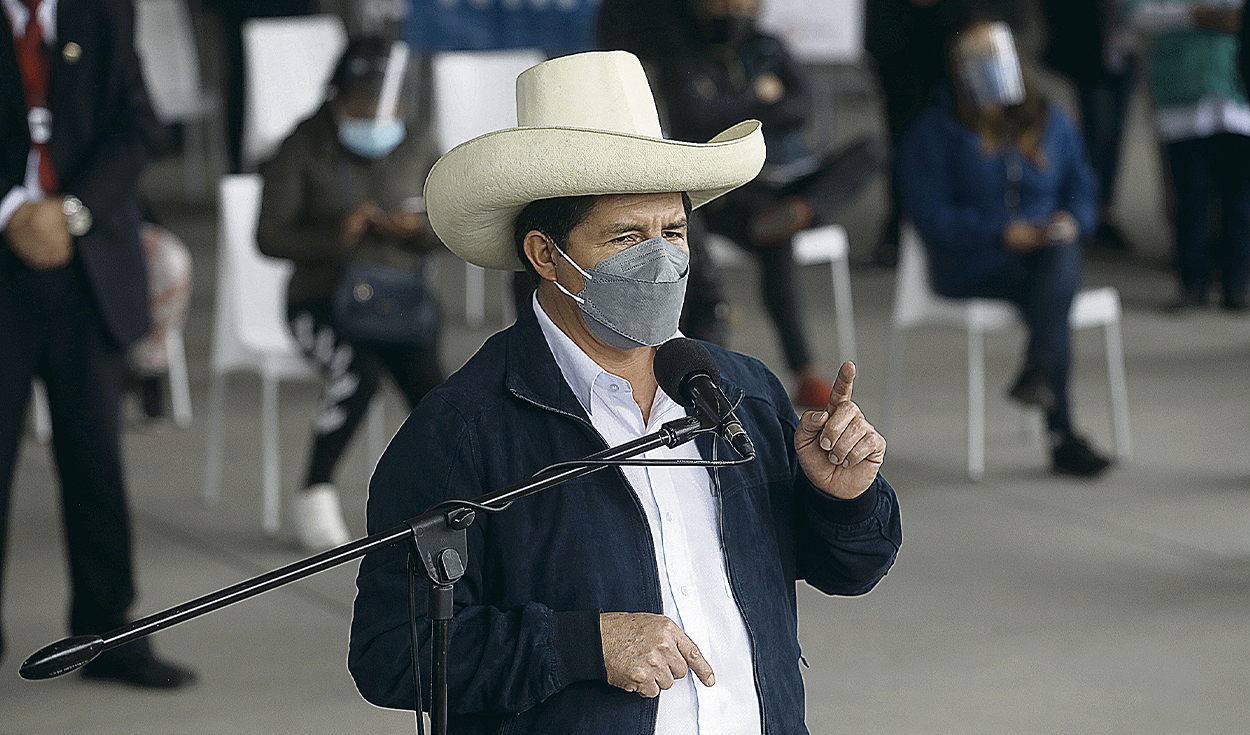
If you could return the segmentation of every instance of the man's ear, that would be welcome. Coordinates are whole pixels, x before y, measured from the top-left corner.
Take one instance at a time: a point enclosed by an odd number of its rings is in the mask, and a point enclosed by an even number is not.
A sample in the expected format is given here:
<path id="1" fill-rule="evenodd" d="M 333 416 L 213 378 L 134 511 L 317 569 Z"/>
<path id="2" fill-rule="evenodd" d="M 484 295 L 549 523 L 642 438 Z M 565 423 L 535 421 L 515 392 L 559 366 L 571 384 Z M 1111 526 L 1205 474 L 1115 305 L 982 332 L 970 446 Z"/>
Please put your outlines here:
<path id="1" fill-rule="evenodd" d="M 547 236 L 537 230 L 531 230 L 525 237 L 522 244 L 524 253 L 540 277 L 545 280 L 554 282 L 556 278 L 555 258 L 558 257 L 554 244 Z"/>

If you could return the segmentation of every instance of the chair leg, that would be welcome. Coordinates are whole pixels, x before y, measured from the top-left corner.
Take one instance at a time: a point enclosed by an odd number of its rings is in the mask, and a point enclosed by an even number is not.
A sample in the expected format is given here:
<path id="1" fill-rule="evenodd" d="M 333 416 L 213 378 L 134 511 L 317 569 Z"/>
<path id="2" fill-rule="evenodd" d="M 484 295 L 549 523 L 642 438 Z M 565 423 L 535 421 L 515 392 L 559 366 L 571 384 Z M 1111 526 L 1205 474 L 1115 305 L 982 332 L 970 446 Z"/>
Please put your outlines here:
<path id="1" fill-rule="evenodd" d="M 34 434 L 37 442 L 44 445 L 50 444 L 52 436 L 52 429 L 49 405 L 46 388 L 42 380 L 34 379 L 31 384 L 31 408 Z"/>
<path id="2" fill-rule="evenodd" d="M 280 527 L 280 472 L 278 402 L 278 381 L 274 376 L 262 376 L 262 471 L 263 475 L 262 496 L 262 531 L 269 536 L 277 535 Z"/>
<path id="3" fill-rule="evenodd" d="M 854 326 L 853 303 L 851 293 L 851 285 L 848 261 L 845 257 L 831 262 L 833 292 L 835 303 L 839 348 L 844 360 L 856 361 L 857 353 Z"/>
<path id="4" fill-rule="evenodd" d="M 222 431 L 226 377 L 224 373 L 214 371 L 211 378 L 210 388 L 206 454 L 202 498 L 205 505 L 215 505 L 220 499 L 220 485 L 224 454 L 224 441 Z"/>
<path id="5" fill-rule="evenodd" d="M 371 401 L 368 413 L 367 439 L 369 471 L 371 477 L 378 460 L 385 449 L 387 442 L 384 409 L 384 399 L 380 390 Z"/>
<path id="6" fill-rule="evenodd" d="M 903 352 L 905 341 L 905 331 L 895 328 L 888 370 L 885 403 L 880 422 L 880 433 L 889 440 L 891 434 L 894 409 L 901 378 Z"/>
<path id="7" fill-rule="evenodd" d="M 1109 392 L 1117 454 L 1121 459 L 1128 459 L 1131 454 L 1131 441 L 1124 357 L 1119 322 L 1107 323 L 1105 328 L 1106 346 L 1108 364 Z"/>
<path id="8" fill-rule="evenodd" d="M 169 329 L 166 334 L 165 341 L 174 424 L 180 428 L 188 428 L 192 421 L 192 409 L 183 335 L 180 329 Z"/>
<path id="9" fill-rule="evenodd" d="M 485 272 L 483 268 L 466 262 L 465 267 L 465 321 L 468 326 L 475 328 L 479 327 L 484 323 L 485 299 Z"/>
<path id="10" fill-rule="evenodd" d="M 984 337 L 979 331 L 969 330 L 968 337 L 969 422 L 968 429 L 968 475 L 974 481 L 979 481 L 984 476 L 985 410 L 985 386 Z"/>

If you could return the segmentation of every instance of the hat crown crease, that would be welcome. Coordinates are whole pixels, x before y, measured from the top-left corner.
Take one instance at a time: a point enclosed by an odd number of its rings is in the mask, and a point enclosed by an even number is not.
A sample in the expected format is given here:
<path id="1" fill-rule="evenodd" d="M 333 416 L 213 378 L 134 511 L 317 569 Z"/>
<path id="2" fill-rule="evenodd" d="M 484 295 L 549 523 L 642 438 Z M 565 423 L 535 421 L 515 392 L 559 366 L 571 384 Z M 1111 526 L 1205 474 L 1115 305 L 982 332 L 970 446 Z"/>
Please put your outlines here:
<path id="1" fill-rule="evenodd" d="M 590 129 L 662 138 L 658 112 L 644 71 L 638 59 L 624 51 L 586 53 L 553 59 L 523 72 L 517 79 L 518 127 L 565 127 Z"/>

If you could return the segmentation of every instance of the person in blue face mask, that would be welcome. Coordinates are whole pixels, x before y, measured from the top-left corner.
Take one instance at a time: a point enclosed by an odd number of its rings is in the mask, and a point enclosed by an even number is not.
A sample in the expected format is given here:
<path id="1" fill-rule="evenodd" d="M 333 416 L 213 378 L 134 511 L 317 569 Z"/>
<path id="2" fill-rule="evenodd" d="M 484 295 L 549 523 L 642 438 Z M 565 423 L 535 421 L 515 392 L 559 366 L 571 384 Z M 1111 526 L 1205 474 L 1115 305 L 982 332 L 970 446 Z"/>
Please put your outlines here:
<path id="1" fill-rule="evenodd" d="M 326 379 L 326 391 L 313 421 L 312 449 L 303 489 L 294 499 L 295 530 L 302 547 L 315 552 L 344 543 L 349 539 L 333 480 L 339 460 L 363 417 L 384 373 L 388 371 L 408 400 L 414 404 L 443 378 L 437 344 L 437 311 L 422 280 L 426 254 L 443 246 L 428 225 L 421 196 L 424 178 L 437 156 L 431 137 L 404 120 L 401 90 L 407 49 L 380 38 L 363 38 L 351 41 L 330 78 L 328 100 L 312 116 L 299 124 L 261 171 L 264 181 L 257 240 L 263 253 L 295 262 L 288 290 L 288 317 L 297 342 Z M 423 307 L 423 328 L 381 340 L 376 334 L 366 336 L 335 307 L 335 296 L 362 265 L 381 268 L 402 282 L 404 297 Z M 366 282 L 357 294 L 370 295 L 384 287 Z"/>

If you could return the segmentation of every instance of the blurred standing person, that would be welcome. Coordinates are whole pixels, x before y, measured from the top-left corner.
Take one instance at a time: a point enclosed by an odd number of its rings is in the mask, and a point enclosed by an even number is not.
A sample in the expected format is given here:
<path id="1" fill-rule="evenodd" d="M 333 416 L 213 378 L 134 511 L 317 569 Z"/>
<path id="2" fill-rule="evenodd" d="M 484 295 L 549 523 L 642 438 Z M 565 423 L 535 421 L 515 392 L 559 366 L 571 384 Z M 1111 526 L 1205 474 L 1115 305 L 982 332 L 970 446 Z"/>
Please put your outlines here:
<path id="1" fill-rule="evenodd" d="M 666 105 L 673 137 L 685 141 L 707 140 L 739 119 L 760 119 L 768 151 L 760 177 L 701 209 L 703 225 L 710 231 L 724 236 L 751 254 L 760 264 L 760 292 L 797 385 L 790 397 L 798 407 L 819 407 L 827 403 L 832 384 L 818 366 L 810 346 L 801 291 L 793 255 L 793 237 L 802 230 L 830 221 L 838 210 L 857 195 L 882 161 L 877 141 L 864 137 L 833 153 L 818 157 L 807 149 L 801 133 L 810 116 L 811 100 L 803 71 L 781 41 L 756 29 L 759 0 L 689 0 L 691 23 L 684 28 L 685 43 L 676 46 L 672 55 L 655 59 L 659 93 Z"/>
<path id="2" fill-rule="evenodd" d="M 1115 194 L 1121 147 L 1130 98 L 1136 78 L 1136 51 L 1131 32 L 1122 21 L 1120 0 L 1044 0 L 1041 6 L 1049 29 L 1044 61 L 1074 83 L 1081 112 L 1082 130 L 1086 148 L 1099 185 L 1099 223 L 1090 241 L 1090 246 L 1116 250 L 1128 250 L 1129 244 L 1113 221 L 1111 210 Z"/>
<path id="3" fill-rule="evenodd" d="M 899 180 L 897 153 L 903 138 L 913 120 L 932 102 L 933 88 L 945 79 L 945 40 L 954 29 L 961 4 L 958 0 L 867 0 L 865 8 L 865 50 L 871 57 L 882 94 L 886 125 L 895 159 L 889 170 L 888 207 L 885 229 L 872 254 L 873 264 L 891 268 L 896 264 L 899 233 Z"/>
<path id="4" fill-rule="evenodd" d="M 406 47 L 375 37 L 353 39 L 337 64 L 330 82 L 331 96 L 314 115 L 300 123 L 262 170 L 264 183 L 257 239 L 263 253 L 295 261 L 288 291 L 288 317 L 296 340 L 326 380 L 322 401 L 313 420 L 313 442 L 304 487 L 295 501 L 296 535 L 307 551 L 326 550 L 350 540 L 332 478 L 346 447 L 367 412 L 384 370 L 390 373 L 412 407 L 443 378 L 438 355 L 438 308 L 424 279 L 425 254 L 442 246 L 428 225 L 421 197 L 425 176 L 438 154 L 425 130 L 410 129 L 394 113 L 403 106 L 387 89 L 398 89 Z"/>
<path id="5" fill-rule="evenodd" d="M 1019 308 L 1030 333 L 1023 367 L 1009 394 L 1013 399 L 1045 411 L 1054 472 L 1082 477 L 1097 477 L 1111 462 L 1072 429 L 1069 378 L 1071 364 L 1070 307 L 1080 285 L 1082 262 L 1080 239 L 1094 230 L 1097 216 L 1096 184 L 1079 136 L 1065 114 L 1025 84 L 1011 30 L 992 16 L 973 13 L 951 42 L 949 58 L 954 100 L 929 107 L 915 120 L 900 149 L 899 164 L 903 210 L 924 239 L 934 290 L 953 298 L 990 298 L 1008 300 Z"/>
<path id="6" fill-rule="evenodd" d="M 1207 2 L 1192 0 L 1125 0 L 1125 12 L 1133 27 L 1149 36 L 1148 60 L 1157 134 L 1165 146 L 1176 203 L 1176 241 L 1179 288 L 1175 299 L 1166 305 L 1169 312 L 1184 313 L 1205 305 L 1214 269 L 1220 271 L 1223 307 L 1236 312 L 1248 310 L 1247 287 L 1250 276 L 1250 106 L 1238 70 L 1238 34 L 1242 26 L 1242 1 Z"/>
<path id="7" fill-rule="evenodd" d="M 159 147 L 160 129 L 149 104 L 133 42 L 132 3 L 114 0 L 3 0 L 0 42 L 0 227 L 5 235 L 0 257 L 0 518 L 0 534 L 6 533 L 9 496 L 33 377 L 39 376 L 47 387 L 72 589 L 69 623 L 72 635 L 99 634 L 126 624 L 136 595 L 118 405 L 127 374 L 126 347 L 149 331 L 148 292 L 134 191 L 145 162 Z M 194 681 L 193 672 L 157 658 L 148 642 L 141 641 L 104 653 L 83 668 L 84 678 L 116 680 L 144 688 L 175 688 Z M 3 567 L 4 539 L 0 536 L 0 572 Z"/>
<path id="8" fill-rule="evenodd" d="M 880 84 L 888 134 L 895 155 L 912 121 L 933 101 L 933 90 L 946 82 L 946 40 L 956 29 L 961 16 L 970 6 L 990 9 L 1011 24 L 1018 24 L 1022 14 L 1017 0 L 866 0 L 864 49 L 873 59 L 873 69 Z M 897 164 L 890 167 L 886 225 L 871 257 L 874 265 L 893 268 L 897 260 L 899 229 L 898 201 L 900 197 Z"/>

